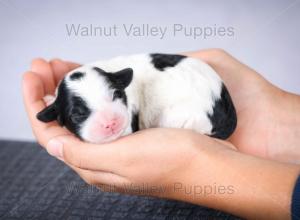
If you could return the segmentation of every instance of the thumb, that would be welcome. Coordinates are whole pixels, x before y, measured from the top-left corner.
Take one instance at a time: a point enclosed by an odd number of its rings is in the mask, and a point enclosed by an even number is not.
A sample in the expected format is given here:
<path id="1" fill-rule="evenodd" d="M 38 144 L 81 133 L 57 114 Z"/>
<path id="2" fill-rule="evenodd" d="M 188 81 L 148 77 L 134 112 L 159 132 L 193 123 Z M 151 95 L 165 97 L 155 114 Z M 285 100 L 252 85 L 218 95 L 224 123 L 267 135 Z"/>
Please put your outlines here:
<path id="1" fill-rule="evenodd" d="M 88 170 L 98 170 L 111 172 L 119 164 L 121 160 L 120 158 L 122 154 L 114 147 L 109 144 L 97 144 L 87 143 L 82 141 L 76 137 L 72 135 L 63 135 L 51 139 L 46 146 L 47 152 L 51 155 L 63 161 L 67 164 L 69 164 L 75 167 Z"/>
<path id="2" fill-rule="evenodd" d="M 46 149 L 49 154 L 62 160 L 64 160 L 64 158 L 69 151 L 68 149 L 79 149 L 83 147 L 82 145 L 85 144 L 85 143 L 79 140 L 79 139 L 72 135 L 60 135 L 49 140 L 46 146 Z"/>

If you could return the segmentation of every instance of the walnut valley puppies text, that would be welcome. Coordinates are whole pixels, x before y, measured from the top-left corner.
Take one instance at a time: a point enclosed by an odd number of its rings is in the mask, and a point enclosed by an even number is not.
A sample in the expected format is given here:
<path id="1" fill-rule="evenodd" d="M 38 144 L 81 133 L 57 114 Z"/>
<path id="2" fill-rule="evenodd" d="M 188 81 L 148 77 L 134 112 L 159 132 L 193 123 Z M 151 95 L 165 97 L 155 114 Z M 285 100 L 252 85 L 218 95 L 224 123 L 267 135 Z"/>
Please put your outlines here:
<path id="1" fill-rule="evenodd" d="M 138 194 L 142 194 L 147 195 L 156 193 L 157 194 L 163 194 L 169 191 L 183 194 L 187 196 L 195 197 L 206 197 L 219 194 L 220 195 L 231 195 L 235 194 L 236 190 L 233 185 L 220 185 L 215 182 L 209 185 L 186 185 L 180 182 L 176 182 L 171 185 L 167 187 L 163 185 L 154 186 L 147 183 L 141 183 L 137 185 L 133 184 L 134 183 L 128 184 L 124 184 L 123 189 L 125 193 Z M 71 182 L 66 185 L 66 189 L 68 193 L 75 193 L 94 194 L 100 191 L 100 187 L 102 192 L 112 192 L 110 193 L 118 192 L 118 187 L 114 185 L 107 185 L 101 184 L 92 186 L 85 183 L 79 182 L 81 183 L 75 182 Z"/>
<path id="2" fill-rule="evenodd" d="M 214 37 L 224 37 L 233 38 L 235 35 L 235 28 L 231 26 L 220 26 L 215 24 L 211 25 L 203 26 L 193 26 L 180 24 L 176 24 L 161 26 L 163 25 L 139 24 L 115 24 L 107 26 L 90 24 L 86 25 L 80 24 L 65 24 L 65 29 L 67 36 L 72 37 L 119 37 L 121 36 L 138 38 L 151 37 L 159 39 L 164 39 L 167 37 L 188 37 L 192 39 L 208 39 Z"/>

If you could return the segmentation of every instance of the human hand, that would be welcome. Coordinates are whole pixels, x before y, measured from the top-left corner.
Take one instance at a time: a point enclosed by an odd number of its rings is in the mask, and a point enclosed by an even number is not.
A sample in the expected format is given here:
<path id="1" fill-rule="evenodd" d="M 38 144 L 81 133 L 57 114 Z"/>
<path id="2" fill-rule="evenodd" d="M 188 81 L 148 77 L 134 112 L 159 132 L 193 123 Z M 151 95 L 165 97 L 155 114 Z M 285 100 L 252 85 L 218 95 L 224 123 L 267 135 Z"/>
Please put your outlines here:
<path id="1" fill-rule="evenodd" d="M 55 78 L 48 79 L 45 77 L 55 76 L 49 64 L 41 59 L 33 63 L 33 69 L 39 73 L 27 72 L 24 77 L 24 97 L 26 106 L 33 129 L 39 143 L 47 148 L 48 152 L 52 155 L 63 161 L 79 174 L 87 183 L 95 185 L 105 190 L 137 194 L 157 196 L 189 202 L 229 212 L 243 217 L 257 219 L 287 219 L 289 215 L 289 209 L 292 187 L 299 171 L 297 167 L 279 164 L 261 160 L 236 152 L 231 145 L 226 142 L 201 135 L 189 130 L 175 129 L 165 129 L 161 128 L 144 130 L 108 143 L 99 145 L 82 142 L 61 127 L 55 122 L 44 124 L 36 119 L 36 113 L 46 106 L 42 99 L 46 92 L 52 94 L 54 86 L 44 87 L 43 79 L 47 81 Z M 59 61 L 60 65 L 69 68 L 67 64 Z"/>
<path id="2" fill-rule="evenodd" d="M 31 125 L 34 134 L 37 140 L 42 146 L 46 146 L 46 145 L 50 139 L 56 136 L 67 135 L 72 135 L 68 130 L 60 126 L 59 126 L 57 122 L 42 123 L 36 118 L 37 112 L 45 108 L 45 104 L 43 100 L 43 97 L 49 94 L 52 95 L 54 94 L 58 82 L 62 79 L 65 74 L 75 68 L 79 67 L 80 65 L 75 63 L 63 61 L 59 59 L 55 59 L 47 63 L 45 60 L 39 58 L 32 61 L 31 70 L 27 72 L 23 75 L 23 95 L 25 106 Z"/>
<path id="3" fill-rule="evenodd" d="M 46 106 L 42 99 L 46 93 L 52 94 L 58 81 L 65 73 L 78 66 L 77 64 L 55 60 L 49 63 L 40 59 L 33 62 L 32 70 L 24 75 L 23 90 L 25 103 L 35 136 L 40 144 L 46 147 L 50 154 L 57 156 L 77 172 L 87 182 L 102 187 L 106 185 L 114 185 L 118 191 L 130 193 L 130 186 L 140 186 L 143 182 L 149 186 L 164 186 L 166 191 L 132 191 L 131 193 L 147 194 L 182 200 L 230 212 L 245 217 L 269 216 L 280 218 L 288 216 L 288 212 L 291 192 L 295 179 L 299 171 L 298 167 L 294 167 L 261 160 L 234 151 L 229 143 L 210 138 L 187 130 L 175 129 L 148 129 L 104 145 L 95 145 L 81 142 L 75 137 L 55 122 L 45 124 L 36 119 L 36 113 Z M 213 186 L 217 183 L 222 186 L 234 185 L 236 194 L 202 196 L 195 198 L 193 193 L 189 195 L 183 191 L 174 191 L 173 185 L 176 181 L 186 186 Z M 236 87 L 225 81 L 230 90 Z M 257 200 L 252 197 L 254 192 L 260 196 Z M 278 182 L 282 183 L 280 188 L 274 187 Z M 275 193 L 279 200 L 269 196 Z M 257 212 L 253 214 L 253 208 Z"/>
<path id="4" fill-rule="evenodd" d="M 192 181 L 196 171 L 204 179 L 198 184 L 209 185 L 213 185 L 213 179 L 204 167 L 212 163 L 211 158 L 217 158 L 221 159 L 222 152 L 230 151 L 234 150 L 233 146 L 223 141 L 216 140 L 203 135 L 200 135 L 193 131 L 184 129 L 176 129 L 156 128 L 154 129 L 147 129 L 118 139 L 112 142 L 103 144 L 94 144 L 82 142 L 75 137 L 67 136 L 61 136 L 51 140 L 47 145 L 47 151 L 52 155 L 62 160 L 74 170 L 89 184 L 97 186 L 104 190 L 162 197 L 174 199 L 181 199 L 178 193 L 174 192 L 174 188 L 176 183 L 188 184 L 188 179 Z M 219 167 L 215 172 L 222 172 L 222 167 Z"/>
<path id="5" fill-rule="evenodd" d="M 65 69 L 69 68 L 67 63 L 60 61 L 50 62 L 50 64 L 43 60 L 34 60 L 31 70 L 39 73 L 29 72 L 24 75 L 24 100 L 34 133 L 39 143 L 47 148 L 48 152 L 53 155 L 62 160 L 73 169 L 87 182 L 100 187 L 113 186 L 115 190 L 128 192 L 132 189 L 136 189 L 132 185 L 138 187 L 146 183 L 148 188 L 161 186 L 166 190 L 162 191 L 139 191 L 138 194 L 148 194 L 179 199 L 177 194 L 173 195 L 172 190 L 173 184 L 177 182 L 183 182 L 189 175 L 194 175 L 186 170 L 195 171 L 193 167 L 196 158 L 202 157 L 203 168 L 205 165 L 206 157 L 220 154 L 221 149 L 227 150 L 233 147 L 230 144 L 198 134 L 190 130 L 180 129 L 147 129 L 119 139 L 110 143 L 99 145 L 82 142 L 55 122 L 45 124 L 36 119 L 36 113 L 45 107 L 45 103 L 42 100 L 46 93 L 53 93 L 57 79 L 61 78 L 63 71 L 55 72 L 57 64 Z M 206 177 L 207 184 L 213 184 L 210 177 Z M 50 81 L 52 85 L 46 84 Z M 200 147 L 199 143 L 205 147 Z M 220 149 L 217 153 L 215 149 Z M 200 169 L 197 173 L 201 173 Z"/>
<path id="6" fill-rule="evenodd" d="M 202 59 L 215 69 L 224 81 L 231 95 L 237 111 L 238 119 L 237 129 L 228 140 L 237 147 L 239 151 L 249 154 L 282 161 L 300 163 L 300 119 L 299 115 L 300 109 L 300 96 L 295 95 L 284 91 L 278 88 L 273 85 L 252 69 L 241 63 L 224 51 L 219 49 L 209 49 L 186 53 L 186 55 Z"/>
<path id="7" fill-rule="evenodd" d="M 291 198 L 294 185 L 299 173 L 299 166 L 266 160 L 237 152 L 234 147 L 226 142 L 211 138 L 204 135 L 200 135 L 190 130 L 158 128 L 144 130 L 121 138 L 112 142 L 100 145 L 81 142 L 70 137 L 63 136 L 55 139 L 58 143 L 50 143 L 47 147 L 49 153 L 61 159 L 71 167 L 88 183 L 110 192 L 120 192 L 128 194 L 148 195 L 184 201 L 228 212 L 247 219 L 290 219 Z"/>
<path id="8" fill-rule="evenodd" d="M 273 159 L 292 162 L 299 162 L 300 152 L 298 149 L 300 132 L 300 118 L 297 116 L 300 109 L 300 97 L 281 90 L 271 84 L 253 70 L 238 61 L 222 50 L 216 49 L 210 49 L 187 53 L 186 54 L 190 56 L 202 59 L 214 68 L 220 75 L 225 82 L 230 92 L 238 113 L 238 124 L 236 130 L 229 140 L 232 143 L 242 152 Z M 45 93 L 53 93 L 57 82 L 70 70 L 78 66 L 78 64 L 58 60 L 54 60 L 48 63 L 40 59 L 33 62 L 33 71 L 37 70 L 37 74 L 30 74 L 26 76 L 33 82 L 40 79 L 45 87 Z M 38 127 L 34 131 L 38 131 L 39 126 L 46 127 L 55 130 L 59 133 L 63 133 L 67 131 L 56 126 L 56 123 L 42 124 L 36 121 L 35 117 L 31 121 L 34 127 Z M 42 101 L 34 104 L 41 105 Z"/>

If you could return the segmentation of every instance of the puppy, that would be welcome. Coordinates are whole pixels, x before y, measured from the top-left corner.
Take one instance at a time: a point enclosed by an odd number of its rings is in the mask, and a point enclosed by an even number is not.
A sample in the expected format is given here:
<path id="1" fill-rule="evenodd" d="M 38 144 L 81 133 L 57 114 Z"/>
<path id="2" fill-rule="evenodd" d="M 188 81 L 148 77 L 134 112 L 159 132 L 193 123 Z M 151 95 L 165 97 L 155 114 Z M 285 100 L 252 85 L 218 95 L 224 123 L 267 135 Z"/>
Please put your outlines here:
<path id="1" fill-rule="evenodd" d="M 192 129 L 197 132 L 221 139 L 227 139 L 235 130 L 237 122 L 237 115 L 231 98 L 222 80 L 210 66 L 198 59 L 187 57 L 182 55 L 160 54 L 144 54 L 118 57 L 104 61 L 100 61 L 82 66 L 68 73 L 60 82 L 52 101 L 47 100 L 48 106 L 37 114 L 37 118 L 44 122 L 57 120 L 60 125 L 64 126 L 81 139 L 93 143 L 101 143 L 108 142 L 141 129 L 159 127 Z"/>

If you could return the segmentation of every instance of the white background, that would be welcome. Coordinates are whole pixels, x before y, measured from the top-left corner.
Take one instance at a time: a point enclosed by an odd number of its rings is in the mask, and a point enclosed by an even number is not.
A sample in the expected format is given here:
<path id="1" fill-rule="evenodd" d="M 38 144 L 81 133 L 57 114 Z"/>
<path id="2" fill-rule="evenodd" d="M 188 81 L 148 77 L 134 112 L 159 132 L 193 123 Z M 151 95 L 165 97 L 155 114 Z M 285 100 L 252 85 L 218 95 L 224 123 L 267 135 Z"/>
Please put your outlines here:
<path id="1" fill-rule="evenodd" d="M 300 73 L 299 69 L 300 61 L 300 29 L 300 2 L 296 0 L 286 0 L 248 1 L 244 0 L 208 1 L 177 1 L 173 0 L 161 1 L 143 1 L 139 0 L 131 1 L 40 1 L 36 0 L 22 1 L 12 0 L 8 1 L 0 0 L 0 60 L 1 64 L 0 109 L 0 138 L 11 139 L 33 139 L 32 133 L 24 110 L 21 92 L 21 75 L 29 68 L 30 62 L 34 57 L 42 57 L 48 59 L 57 57 L 82 63 L 123 54 L 150 52 L 179 52 L 214 47 L 223 48 L 245 63 L 259 72 L 265 77 L 276 85 L 286 90 L 300 94 Z M 66 31 L 65 24 L 76 24 L 102 26 L 129 24 L 147 24 L 167 26 L 178 23 L 188 26 L 234 26 L 235 37 L 213 37 L 208 39 L 198 38 L 166 36 L 163 40 L 152 37 L 127 37 L 123 35 L 109 38 L 105 37 L 69 37 Z"/>

